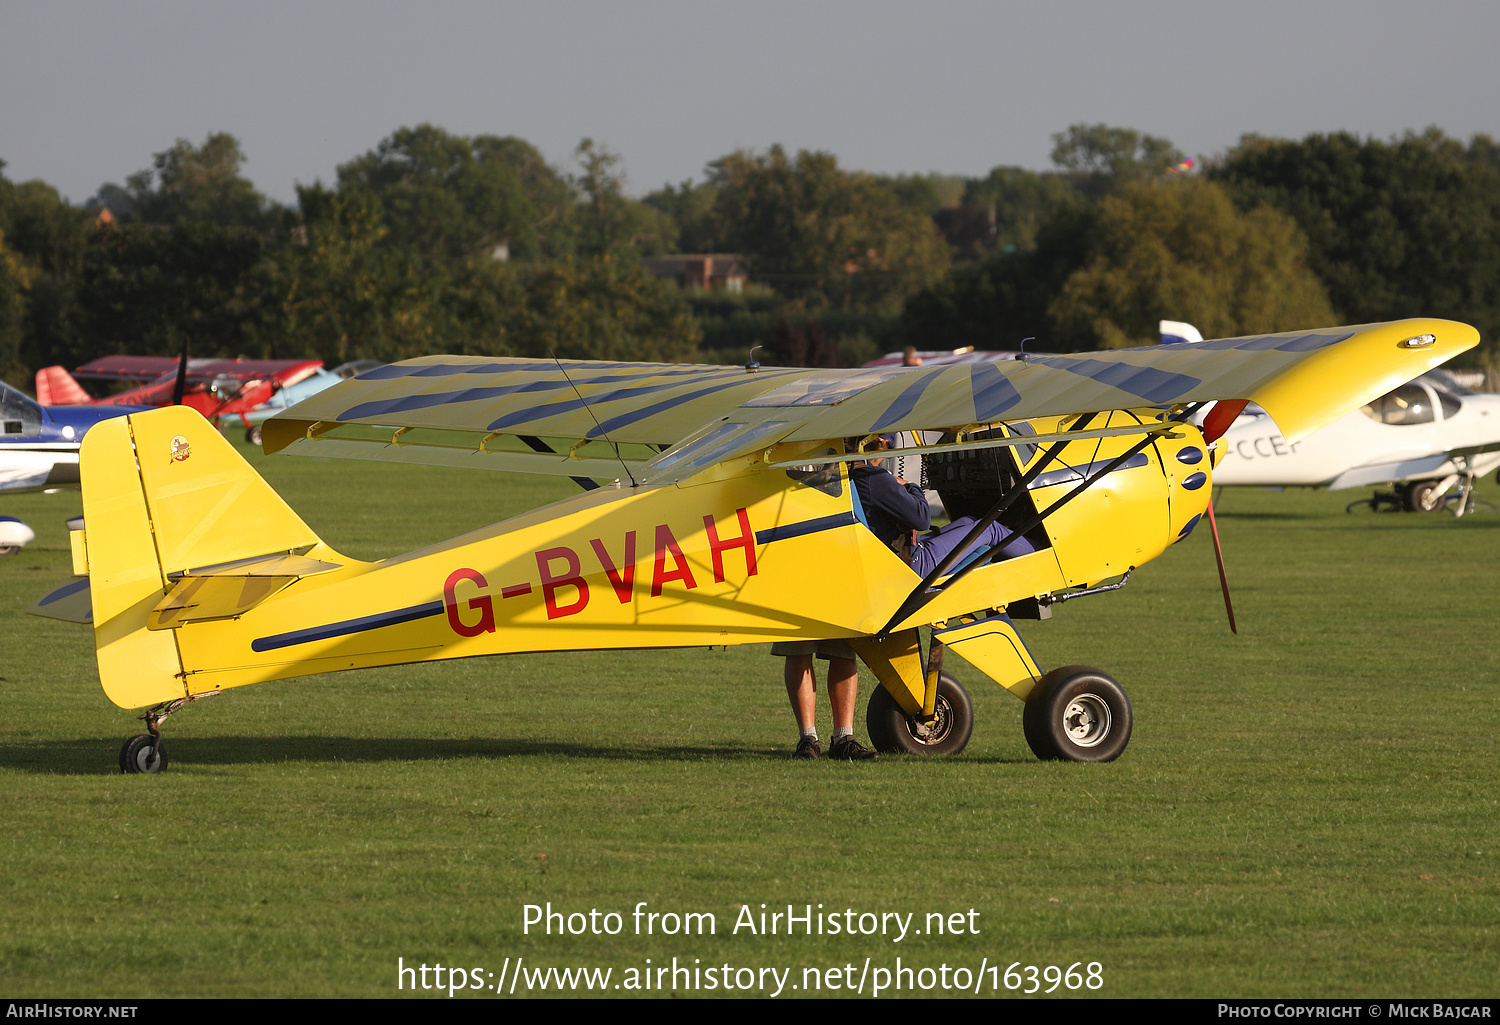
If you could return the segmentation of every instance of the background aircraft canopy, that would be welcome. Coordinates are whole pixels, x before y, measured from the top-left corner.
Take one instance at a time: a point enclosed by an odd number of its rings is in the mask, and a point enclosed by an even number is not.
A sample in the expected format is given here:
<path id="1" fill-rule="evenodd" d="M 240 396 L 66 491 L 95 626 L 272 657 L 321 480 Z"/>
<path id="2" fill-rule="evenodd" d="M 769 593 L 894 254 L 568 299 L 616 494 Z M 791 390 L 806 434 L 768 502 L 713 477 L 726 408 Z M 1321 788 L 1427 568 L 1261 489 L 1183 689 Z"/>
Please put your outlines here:
<path id="1" fill-rule="evenodd" d="M 0 437 L 37 437 L 41 432 L 42 416 L 40 407 L 36 402 L 14 388 L 0 381 Z"/>

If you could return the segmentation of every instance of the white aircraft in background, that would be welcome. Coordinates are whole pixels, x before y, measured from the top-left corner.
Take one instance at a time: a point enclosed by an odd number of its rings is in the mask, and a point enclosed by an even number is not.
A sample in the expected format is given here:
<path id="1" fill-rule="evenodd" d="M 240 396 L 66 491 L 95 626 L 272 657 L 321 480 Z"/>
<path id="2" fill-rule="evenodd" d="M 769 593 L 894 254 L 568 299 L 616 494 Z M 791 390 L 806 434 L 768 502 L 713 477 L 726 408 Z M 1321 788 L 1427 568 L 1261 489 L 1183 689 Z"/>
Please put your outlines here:
<path id="1" fill-rule="evenodd" d="M 85 432 L 98 421 L 134 412 L 144 412 L 148 407 L 113 405 L 98 405 L 45 407 L 0 380 L 0 493 L 46 491 L 79 486 L 78 451 Z M 13 517 L 0 515 L 0 555 L 14 554 L 35 538 L 28 524 Z"/>
<path id="2" fill-rule="evenodd" d="M 1459 489 L 1452 509 L 1457 516 L 1473 510 L 1473 480 L 1500 467 L 1500 394 L 1473 392 L 1439 369 L 1405 384 L 1293 444 L 1287 444 L 1272 420 L 1256 407 L 1248 407 L 1224 436 L 1227 451 L 1213 471 L 1214 486 L 1325 487 L 1333 490 L 1391 484 L 1395 490 L 1352 505 L 1366 504 L 1374 510 L 1384 504 L 1412 511 L 1435 511 L 1448 506 L 1450 490 Z M 1202 340 L 1197 331 L 1185 323 L 1162 321 L 1161 330 L 1163 343 Z"/>

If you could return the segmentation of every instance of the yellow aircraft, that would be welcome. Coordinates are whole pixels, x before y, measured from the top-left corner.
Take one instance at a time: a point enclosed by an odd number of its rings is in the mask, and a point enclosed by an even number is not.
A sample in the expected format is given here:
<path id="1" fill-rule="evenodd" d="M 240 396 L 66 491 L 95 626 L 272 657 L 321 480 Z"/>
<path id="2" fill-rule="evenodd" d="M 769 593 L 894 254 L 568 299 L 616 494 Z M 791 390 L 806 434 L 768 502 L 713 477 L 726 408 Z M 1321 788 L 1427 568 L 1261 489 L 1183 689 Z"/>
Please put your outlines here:
<path id="1" fill-rule="evenodd" d="M 1131 707 L 1121 685 L 1095 668 L 1037 666 L 1012 619 L 1048 617 L 1053 603 L 1104 590 L 1187 535 L 1207 510 L 1215 443 L 1247 400 L 1260 404 L 1292 441 L 1477 344 L 1477 331 L 1460 323 L 1425 319 L 1076 355 L 1028 355 L 1016 362 L 842 370 L 572 362 L 435 355 L 378 368 L 307 399 L 264 424 L 265 450 L 567 475 L 587 489 L 580 495 L 427 548 L 373 563 L 350 559 L 328 547 L 200 415 L 168 407 L 109 420 L 90 429 L 80 452 L 85 528 L 71 533 L 76 581 L 41 599 L 31 611 L 93 623 L 101 685 L 116 705 L 147 710 L 148 733 L 129 739 L 119 757 L 124 772 L 155 772 L 167 765 L 160 721 L 198 697 L 261 681 L 384 665 L 517 652 L 728 645 L 846 637 L 879 680 L 866 717 L 872 743 L 885 751 L 957 753 L 969 740 L 973 715 L 966 690 L 940 667 L 949 647 L 1025 702 L 1024 734 L 1039 758 L 1103 762 L 1119 756 L 1131 735 Z M 923 578 L 866 527 L 848 471 L 880 433 L 901 433 L 952 516 L 974 517 L 973 531 Z M 1026 555 L 970 546 L 995 521 L 1029 541 Z M 1213 402 L 1201 430 L 1188 419 Z"/>

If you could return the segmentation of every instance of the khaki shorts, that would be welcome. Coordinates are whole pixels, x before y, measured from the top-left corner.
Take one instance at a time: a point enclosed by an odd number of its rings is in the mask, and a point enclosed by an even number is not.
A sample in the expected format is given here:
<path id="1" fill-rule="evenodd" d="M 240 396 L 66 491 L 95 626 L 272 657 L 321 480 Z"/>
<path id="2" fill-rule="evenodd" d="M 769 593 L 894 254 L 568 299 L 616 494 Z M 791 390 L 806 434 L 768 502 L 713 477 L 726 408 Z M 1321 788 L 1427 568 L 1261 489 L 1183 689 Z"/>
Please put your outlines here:
<path id="1" fill-rule="evenodd" d="M 857 656 L 847 640 L 841 639 L 792 642 L 777 642 L 771 646 L 771 655 L 781 657 L 789 657 L 813 655 L 824 660 L 836 658 L 855 660 Z"/>

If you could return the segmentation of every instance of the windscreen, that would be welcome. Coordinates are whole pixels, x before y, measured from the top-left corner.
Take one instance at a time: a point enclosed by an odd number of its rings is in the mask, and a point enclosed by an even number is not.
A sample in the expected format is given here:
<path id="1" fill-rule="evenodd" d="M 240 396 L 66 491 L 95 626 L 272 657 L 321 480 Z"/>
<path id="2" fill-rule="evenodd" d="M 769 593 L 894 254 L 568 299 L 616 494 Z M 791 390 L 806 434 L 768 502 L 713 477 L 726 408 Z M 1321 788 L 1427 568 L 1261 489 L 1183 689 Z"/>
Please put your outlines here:
<path id="1" fill-rule="evenodd" d="M 36 437 L 40 435 L 42 418 L 41 409 L 36 402 L 14 388 L 0 381 L 0 437 Z"/>

